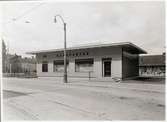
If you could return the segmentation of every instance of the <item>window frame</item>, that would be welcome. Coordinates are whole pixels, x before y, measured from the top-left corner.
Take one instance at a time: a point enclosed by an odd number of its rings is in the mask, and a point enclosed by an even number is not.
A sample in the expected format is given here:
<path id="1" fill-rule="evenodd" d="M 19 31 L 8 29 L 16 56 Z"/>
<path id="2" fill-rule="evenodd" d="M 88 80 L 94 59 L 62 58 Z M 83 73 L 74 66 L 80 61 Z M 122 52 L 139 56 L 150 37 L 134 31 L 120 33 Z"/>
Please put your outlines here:
<path id="1" fill-rule="evenodd" d="M 54 60 L 53 63 L 53 72 L 64 72 L 64 69 L 63 70 L 63 71 L 61 71 L 55 70 L 55 62 L 57 62 L 57 65 L 63 65 L 64 68 L 64 65 L 64 60 Z M 68 69 L 69 65 L 69 60 L 67 60 L 66 63 L 67 69 L 67 73 L 68 71 L 69 67 Z"/>
<path id="2" fill-rule="evenodd" d="M 84 58 L 84 59 L 75 59 L 75 72 L 86 73 L 90 72 L 94 72 L 94 58 Z M 84 60 L 86 61 L 91 60 L 92 62 L 92 71 L 79 71 L 81 70 L 77 71 L 76 66 L 77 68 L 77 62 L 79 62 L 79 60 L 82 62 L 84 62 Z M 83 64 L 85 63 L 81 63 Z"/>

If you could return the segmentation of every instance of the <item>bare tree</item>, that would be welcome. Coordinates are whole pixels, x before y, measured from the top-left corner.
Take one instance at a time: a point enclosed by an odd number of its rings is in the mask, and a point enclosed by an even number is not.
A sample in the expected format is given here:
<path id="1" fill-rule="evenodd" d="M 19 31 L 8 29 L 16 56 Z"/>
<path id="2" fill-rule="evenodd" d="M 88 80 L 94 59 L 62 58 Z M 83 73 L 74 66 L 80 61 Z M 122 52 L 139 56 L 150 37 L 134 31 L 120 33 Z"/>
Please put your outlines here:
<path id="1" fill-rule="evenodd" d="M 7 69 L 6 64 L 7 56 L 7 52 L 6 45 L 3 39 L 2 40 L 2 63 L 3 73 L 7 72 L 6 71 L 6 67 Z"/>

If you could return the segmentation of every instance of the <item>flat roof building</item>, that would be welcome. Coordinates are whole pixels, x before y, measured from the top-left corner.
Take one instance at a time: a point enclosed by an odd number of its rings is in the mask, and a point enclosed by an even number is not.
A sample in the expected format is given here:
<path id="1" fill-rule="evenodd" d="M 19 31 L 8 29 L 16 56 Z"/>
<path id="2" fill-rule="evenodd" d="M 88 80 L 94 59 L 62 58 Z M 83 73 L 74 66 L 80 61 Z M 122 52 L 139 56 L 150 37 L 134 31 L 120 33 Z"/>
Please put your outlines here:
<path id="1" fill-rule="evenodd" d="M 68 77 L 70 78 L 74 77 L 85 78 L 92 77 L 90 78 L 104 81 L 102 80 L 111 80 L 114 78 L 118 78 L 123 79 L 133 77 L 135 77 L 139 75 L 139 54 L 144 54 L 147 52 L 130 42 L 122 42 L 120 43 L 103 44 L 99 45 L 88 45 L 84 46 L 72 47 L 67 48 L 67 69 Z M 40 77 L 63 77 L 64 65 L 64 61 L 63 55 L 64 57 L 63 49 L 54 49 L 52 50 L 47 50 L 28 52 L 28 54 L 32 54 L 36 55 L 37 63 L 37 76 Z"/>
<path id="2" fill-rule="evenodd" d="M 156 76 L 165 77 L 165 53 L 161 55 L 152 55 L 140 56 L 139 61 L 139 75 L 141 76 L 152 77 Z"/>

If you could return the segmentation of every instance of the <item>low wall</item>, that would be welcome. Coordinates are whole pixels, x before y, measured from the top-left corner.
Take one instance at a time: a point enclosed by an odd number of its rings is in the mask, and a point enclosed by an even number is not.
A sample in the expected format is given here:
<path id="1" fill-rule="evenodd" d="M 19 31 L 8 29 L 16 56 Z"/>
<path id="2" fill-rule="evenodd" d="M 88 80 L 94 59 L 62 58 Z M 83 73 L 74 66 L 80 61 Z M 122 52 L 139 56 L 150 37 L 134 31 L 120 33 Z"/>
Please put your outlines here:
<path id="1" fill-rule="evenodd" d="M 37 77 L 36 73 L 32 72 L 33 73 L 3 73 L 3 77 L 20 77 L 29 78 L 33 78 Z"/>

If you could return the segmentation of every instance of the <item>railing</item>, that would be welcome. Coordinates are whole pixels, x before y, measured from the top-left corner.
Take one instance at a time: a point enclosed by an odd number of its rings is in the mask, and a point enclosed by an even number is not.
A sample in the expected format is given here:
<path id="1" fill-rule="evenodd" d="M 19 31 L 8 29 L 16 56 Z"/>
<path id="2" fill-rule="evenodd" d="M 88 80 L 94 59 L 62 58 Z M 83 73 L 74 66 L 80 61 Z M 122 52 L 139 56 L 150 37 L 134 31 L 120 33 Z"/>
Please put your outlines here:
<path id="1" fill-rule="evenodd" d="M 91 70 L 90 72 L 89 70 L 88 75 L 89 80 L 91 80 L 91 78 L 94 78 L 93 72 Z"/>

